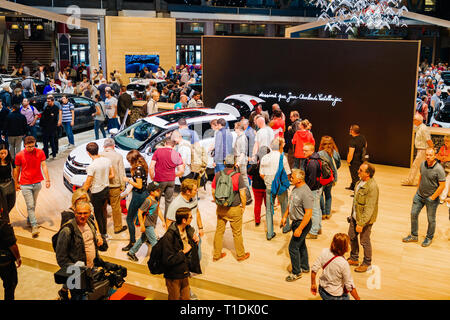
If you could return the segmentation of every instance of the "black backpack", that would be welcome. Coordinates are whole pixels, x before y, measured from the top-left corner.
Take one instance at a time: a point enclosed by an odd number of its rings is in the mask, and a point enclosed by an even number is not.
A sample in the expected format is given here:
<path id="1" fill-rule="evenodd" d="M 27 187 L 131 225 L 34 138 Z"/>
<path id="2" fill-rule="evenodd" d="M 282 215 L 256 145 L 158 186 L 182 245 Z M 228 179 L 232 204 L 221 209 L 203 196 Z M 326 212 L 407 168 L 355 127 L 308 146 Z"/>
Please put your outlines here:
<path id="1" fill-rule="evenodd" d="M 63 224 L 57 233 L 52 236 L 52 246 L 54 251 L 56 252 L 56 249 L 59 235 L 62 229 L 66 227 L 66 226 L 70 229 L 71 233 L 71 237 L 73 238 L 74 233 L 74 229 L 72 224 L 70 220 Z"/>
<path id="2" fill-rule="evenodd" d="M 164 273 L 164 265 L 162 260 L 163 254 L 163 241 L 165 241 L 165 234 L 152 248 L 151 252 L 150 257 L 147 263 L 150 273 L 155 275 Z"/>

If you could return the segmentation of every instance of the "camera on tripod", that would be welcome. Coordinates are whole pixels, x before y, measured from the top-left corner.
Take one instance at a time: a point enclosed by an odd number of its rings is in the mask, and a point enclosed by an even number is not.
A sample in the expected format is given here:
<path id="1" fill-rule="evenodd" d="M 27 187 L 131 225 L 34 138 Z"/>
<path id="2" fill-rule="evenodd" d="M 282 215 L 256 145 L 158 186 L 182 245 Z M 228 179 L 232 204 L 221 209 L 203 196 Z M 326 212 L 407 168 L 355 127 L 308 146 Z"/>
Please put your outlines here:
<path id="1" fill-rule="evenodd" d="M 119 288 L 124 284 L 127 273 L 127 269 L 122 266 L 104 261 L 96 258 L 94 262 L 95 267 L 91 268 L 86 267 L 84 264 L 75 264 L 59 269 L 54 275 L 55 283 L 66 285 L 69 290 L 86 294 L 89 300 L 105 300 L 109 298 L 112 293 L 112 288 Z"/>

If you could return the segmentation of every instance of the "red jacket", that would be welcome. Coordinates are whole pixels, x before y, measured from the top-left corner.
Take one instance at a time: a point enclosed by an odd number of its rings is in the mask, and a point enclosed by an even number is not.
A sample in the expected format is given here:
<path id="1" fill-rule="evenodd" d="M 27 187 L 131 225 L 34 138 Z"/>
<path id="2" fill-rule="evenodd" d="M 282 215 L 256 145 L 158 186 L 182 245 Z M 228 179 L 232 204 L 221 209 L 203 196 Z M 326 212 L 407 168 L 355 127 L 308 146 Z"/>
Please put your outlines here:
<path id="1" fill-rule="evenodd" d="M 295 134 L 293 138 L 292 142 L 295 147 L 294 157 L 297 158 L 305 158 L 305 156 L 303 152 L 303 148 L 304 144 L 309 142 L 310 143 L 315 144 L 315 141 L 311 132 L 307 130 L 298 130 Z"/>

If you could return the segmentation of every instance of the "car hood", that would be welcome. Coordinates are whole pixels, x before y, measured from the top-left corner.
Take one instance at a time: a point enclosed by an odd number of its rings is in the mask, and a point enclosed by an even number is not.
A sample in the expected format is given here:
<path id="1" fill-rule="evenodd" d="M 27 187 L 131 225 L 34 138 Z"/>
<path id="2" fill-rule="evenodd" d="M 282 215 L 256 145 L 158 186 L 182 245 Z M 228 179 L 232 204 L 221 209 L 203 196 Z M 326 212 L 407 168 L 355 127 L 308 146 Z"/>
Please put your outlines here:
<path id="1" fill-rule="evenodd" d="M 85 167 L 93 162 L 92 161 L 86 150 L 86 145 L 89 143 L 84 143 L 76 148 L 70 153 L 69 158 L 84 166 Z M 115 151 L 119 153 L 123 158 L 124 162 L 124 166 L 125 168 L 129 168 L 130 166 L 129 162 L 126 160 L 126 156 L 129 151 L 123 150 L 116 146 Z M 106 139 L 101 139 L 95 141 L 99 146 L 99 153 L 103 152 L 104 150 L 104 143 Z"/>

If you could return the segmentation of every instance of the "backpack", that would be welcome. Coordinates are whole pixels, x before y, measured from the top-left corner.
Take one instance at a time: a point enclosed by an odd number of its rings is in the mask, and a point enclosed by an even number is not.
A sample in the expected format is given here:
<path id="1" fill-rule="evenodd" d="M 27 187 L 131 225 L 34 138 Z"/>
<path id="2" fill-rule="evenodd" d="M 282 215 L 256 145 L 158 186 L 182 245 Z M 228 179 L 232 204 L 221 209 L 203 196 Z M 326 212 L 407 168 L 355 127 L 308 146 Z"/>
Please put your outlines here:
<path id="1" fill-rule="evenodd" d="M 219 174 L 218 178 L 216 182 L 215 201 L 217 205 L 222 206 L 230 207 L 233 202 L 234 198 L 234 193 L 233 188 L 232 177 L 238 173 L 233 171 L 230 175 L 226 174 L 223 169 Z"/>
<path id="2" fill-rule="evenodd" d="M 165 241 L 166 233 L 152 248 L 150 255 L 150 257 L 147 263 L 150 273 L 155 275 L 164 273 L 164 267 L 162 259 L 163 255 L 163 241 Z"/>
<path id="3" fill-rule="evenodd" d="M 320 168 L 320 174 L 319 181 L 322 186 L 326 186 L 334 181 L 334 176 L 330 162 L 324 156 L 320 156 L 320 160 L 318 160 Z"/>
<path id="4" fill-rule="evenodd" d="M 278 169 L 275 176 L 271 186 L 271 194 L 274 195 L 280 195 L 284 193 L 290 186 L 290 183 L 288 177 L 284 168 L 283 160 L 284 158 L 284 154 L 283 152 L 280 156 L 279 164 Z"/>
<path id="5" fill-rule="evenodd" d="M 197 144 L 191 144 L 190 149 L 191 147 L 191 172 L 200 173 L 204 171 L 206 169 L 207 165 L 207 158 L 205 150 L 199 143 L 195 143 Z"/>

